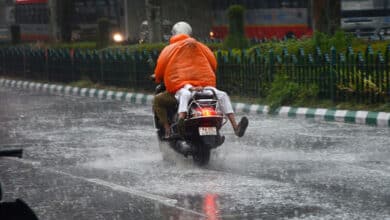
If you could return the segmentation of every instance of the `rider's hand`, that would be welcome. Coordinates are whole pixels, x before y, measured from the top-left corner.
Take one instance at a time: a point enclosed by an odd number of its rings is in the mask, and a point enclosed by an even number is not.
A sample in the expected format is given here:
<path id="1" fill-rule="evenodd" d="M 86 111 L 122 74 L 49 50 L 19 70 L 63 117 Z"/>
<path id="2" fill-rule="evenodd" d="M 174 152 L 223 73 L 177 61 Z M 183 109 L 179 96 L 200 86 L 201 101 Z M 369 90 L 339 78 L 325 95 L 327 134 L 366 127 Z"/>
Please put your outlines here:
<path id="1" fill-rule="evenodd" d="M 149 76 L 149 78 L 151 81 L 155 81 L 155 74 L 153 74 Z"/>

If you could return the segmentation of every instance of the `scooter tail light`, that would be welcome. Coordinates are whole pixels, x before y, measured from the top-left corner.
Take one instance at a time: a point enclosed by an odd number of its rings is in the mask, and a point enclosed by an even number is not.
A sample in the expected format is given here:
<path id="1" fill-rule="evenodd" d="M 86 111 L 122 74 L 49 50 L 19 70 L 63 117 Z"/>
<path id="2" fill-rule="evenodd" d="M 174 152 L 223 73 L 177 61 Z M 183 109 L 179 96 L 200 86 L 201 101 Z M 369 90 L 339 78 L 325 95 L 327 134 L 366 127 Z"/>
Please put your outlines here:
<path id="1" fill-rule="evenodd" d="M 217 113 L 214 108 L 209 107 L 206 107 L 202 108 L 196 108 L 195 110 L 199 115 L 200 116 L 206 117 L 210 116 L 214 116 L 218 114 Z"/>
<path id="2" fill-rule="evenodd" d="M 201 117 L 202 116 L 202 112 L 201 109 L 197 108 L 196 109 L 192 109 L 192 117 Z"/>

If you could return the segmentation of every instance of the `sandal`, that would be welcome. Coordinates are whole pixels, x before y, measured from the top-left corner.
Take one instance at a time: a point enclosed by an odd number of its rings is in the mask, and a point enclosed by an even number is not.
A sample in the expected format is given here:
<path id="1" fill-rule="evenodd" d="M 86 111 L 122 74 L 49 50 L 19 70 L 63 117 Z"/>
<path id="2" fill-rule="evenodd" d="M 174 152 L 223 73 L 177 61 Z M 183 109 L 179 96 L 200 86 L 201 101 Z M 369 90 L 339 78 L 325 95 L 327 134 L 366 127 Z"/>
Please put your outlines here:
<path id="1" fill-rule="evenodd" d="M 242 137 L 244 134 L 247 128 L 249 123 L 247 117 L 243 116 L 245 117 L 242 117 L 236 129 L 234 129 L 235 134 L 239 137 Z"/>

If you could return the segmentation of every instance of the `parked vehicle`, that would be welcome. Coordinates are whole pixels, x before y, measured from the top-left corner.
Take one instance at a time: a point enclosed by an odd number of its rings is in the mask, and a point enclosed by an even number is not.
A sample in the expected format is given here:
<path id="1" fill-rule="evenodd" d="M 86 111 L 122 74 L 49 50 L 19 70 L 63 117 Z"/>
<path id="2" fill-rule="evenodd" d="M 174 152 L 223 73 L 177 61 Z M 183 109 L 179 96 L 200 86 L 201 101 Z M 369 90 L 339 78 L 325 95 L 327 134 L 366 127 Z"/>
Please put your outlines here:
<path id="1" fill-rule="evenodd" d="M 362 38 L 381 39 L 390 39 L 390 0 L 341 0 L 341 28 L 347 32 L 351 33 L 358 37 Z"/>

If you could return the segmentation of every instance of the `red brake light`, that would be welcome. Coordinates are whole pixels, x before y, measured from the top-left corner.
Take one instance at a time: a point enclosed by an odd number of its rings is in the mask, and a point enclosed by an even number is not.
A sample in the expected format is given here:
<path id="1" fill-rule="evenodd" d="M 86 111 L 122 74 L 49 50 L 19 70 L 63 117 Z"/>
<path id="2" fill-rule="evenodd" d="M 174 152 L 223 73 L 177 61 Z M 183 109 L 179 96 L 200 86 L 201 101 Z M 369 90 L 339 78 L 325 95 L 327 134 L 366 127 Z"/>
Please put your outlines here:
<path id="1" fill-rule="evenodd" d="M 204 107 L 206 108 L 200 108 L 196 109 L 197 111 L 201 113 L 202 116 L 213 116 L 217 115 L 217 113 L 214 108 L 208 107 Z"/>

